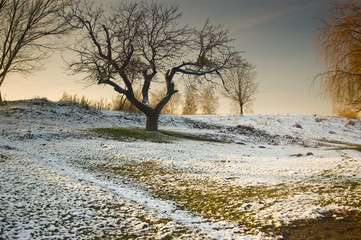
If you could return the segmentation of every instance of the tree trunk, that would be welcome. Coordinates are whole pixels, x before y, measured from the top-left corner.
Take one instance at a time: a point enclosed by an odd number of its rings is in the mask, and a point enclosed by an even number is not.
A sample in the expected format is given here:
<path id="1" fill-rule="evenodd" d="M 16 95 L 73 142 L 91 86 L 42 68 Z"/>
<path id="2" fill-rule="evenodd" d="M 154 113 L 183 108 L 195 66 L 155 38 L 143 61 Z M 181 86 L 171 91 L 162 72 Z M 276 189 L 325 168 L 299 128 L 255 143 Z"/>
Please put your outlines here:
<path id="1" fill-rule="evenodd" d="M 1 94 L 1 88 L 0 90 L 0 105 L 4 103 L 3 102 Z"/>
<path id="2" fill-rule="evenodd" d="M 160 113 L 153 112 L 152 114 L 146 115 L 146 130 L 149 131 L 158 131 L 158 123 L 159 115 Z"/>
<path id="3" fill-rule="evenodd" d="M 240 104 L 240 115 L 243 115 L 243 104 Z"/>

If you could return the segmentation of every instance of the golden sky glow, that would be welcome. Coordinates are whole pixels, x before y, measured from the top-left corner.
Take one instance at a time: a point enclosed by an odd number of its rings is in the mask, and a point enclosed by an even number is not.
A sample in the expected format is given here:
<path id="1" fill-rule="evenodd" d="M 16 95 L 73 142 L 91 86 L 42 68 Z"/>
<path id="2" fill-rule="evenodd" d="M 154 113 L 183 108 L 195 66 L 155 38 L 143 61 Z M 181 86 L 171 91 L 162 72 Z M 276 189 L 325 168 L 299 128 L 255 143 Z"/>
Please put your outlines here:
<path id="1" fill-rule="evenodd" d="M 230 29 L 230 34 L 235 40 L 235 47 L 240 51 L 245 51 L 243 56 L 256 66 L 257 74 L 256 80 L 261 84 L 253 106 L 253 113 L 258 114 L 312 114 L 331 115 L 331 103 L 321 97 L 317 83 L 311 88 L 313 77 L 322 71 L 319 61 L 314 48 L 314 32 L 318 25 L 318 18 L 323 17 L 328 1 L 324 0 L 311 1 L 265 0 L 256 1 L 252 0 L 179 0 L 180 8 L 183 12 L 182 20 L 190 24 L 201 24 L 209 17 L 213 24 L 223 24 L 225 28 Z M 48 60 L 44 71 L 38 72 L 30 76 L 23 77 L 16 74 L 9 75 L 1 87 L 3 96 L 6 100 L 27 99 L 35 96 L 46 97 L 51 100 L 58 100 L 65 91 L 70 94 L 84 95 L 92 99 L 98 99 L 105 98 L 110 100 L 117 95 L 110 86 L 92 86 L 87 88 L 76 80 L 81 80 L 81 76 L 68 76 L 63 69 L 64 65 L 59 53 L 55 53 L 52 58 Z M 219 109 L 219 114 L 229 114 L 229 102 L 222 100 Z M 167 2 L 177 2 L 169 0 Z"/>

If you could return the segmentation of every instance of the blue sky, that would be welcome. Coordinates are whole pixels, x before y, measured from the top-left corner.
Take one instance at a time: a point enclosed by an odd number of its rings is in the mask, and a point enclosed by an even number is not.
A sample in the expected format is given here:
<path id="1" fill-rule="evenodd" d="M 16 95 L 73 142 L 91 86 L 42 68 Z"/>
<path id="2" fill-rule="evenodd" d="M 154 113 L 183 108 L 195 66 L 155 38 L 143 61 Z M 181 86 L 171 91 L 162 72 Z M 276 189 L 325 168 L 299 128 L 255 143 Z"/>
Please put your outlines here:
<path id="1" fill-rule="evenodd" d="M 327 6 L 328 0 L 180 0 L 162 0 L 166 2 L 177 2 L 183 12 L 182 22 L 192 25 L 201 25 L 208 17 L 215 24 L 221 24 L 230 31 L 231 36 L 235 39 L 234 44 L 238 51 L 244 51 L 243 56 L 256 66 L 257 74 L 257 80 L 260 84 L 260 91 L 257 95 L 253 107 L 253 112 L 257 114 L 318 114 L 327 115 L 331 114 L 331 103 L 321 97 L 317 82 L 311 89 L 313 77 L 322 71 L 322 67 L 314 47 L 314 34 L 319 22 L 319 18 L 324 16 Z M 57 101 L 65 90 L 70 94 L 84 95 L 94 99 L 106 98 L 111 100 L 115 93 L 110 87 L 93 86 L 83 90 L 84 86 L 76 82 L 80 77 L 66 75 L 61 67 L 61 58 L 55 54 L 45 70 L 34 75 L 24 78 L 14 75 L 10 76 L 4 83 L 2 92 L 8 100 L 38 96 L 44 96 Z M 222 103 L 220 113 L 226 114 L 229 110 L 227 103 Z M 24 86 L 19 90 L 19 85 Z"/>

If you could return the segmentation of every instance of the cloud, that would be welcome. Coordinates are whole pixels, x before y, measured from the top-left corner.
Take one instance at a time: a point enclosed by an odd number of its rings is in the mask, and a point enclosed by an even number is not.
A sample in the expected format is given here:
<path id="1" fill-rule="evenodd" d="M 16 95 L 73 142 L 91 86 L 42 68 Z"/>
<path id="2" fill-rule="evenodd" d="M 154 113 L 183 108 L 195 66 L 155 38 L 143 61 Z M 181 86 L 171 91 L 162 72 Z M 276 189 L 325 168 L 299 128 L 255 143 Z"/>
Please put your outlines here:
<path id="1" fill-rule="evenodd" d="M 249 6 L 248 12 L 240 12 L 240 15 L 233 20 L 229 25 L 233 31 L 238 32 L 246 30 L 258 26 L 276 19 L 284 17 L 298 12 L 303 11 L 311 7 L 319 7 L 321 1 L 314 1 L 292 2 L 282 1 L 286 4 L 280 4 L 280 1 L 271 1 L 277 4 L 271 5 L 268 3 L 259 4 L 258 6 L 252 5 L 254 6 Z"/>
<path id="2" fill-rule="evenodd" d="M 231 29 L 232 28 L 234 32 L 235 31 L 237 32 L 248 29 L 272 20 L 289 14 L 295 11 L 292 9 L 283 9 L 276 12 L 271 12 L 266 14 L 262 14 L 262 16 L 258 16 L 240 19 L 232 23 Z"/>

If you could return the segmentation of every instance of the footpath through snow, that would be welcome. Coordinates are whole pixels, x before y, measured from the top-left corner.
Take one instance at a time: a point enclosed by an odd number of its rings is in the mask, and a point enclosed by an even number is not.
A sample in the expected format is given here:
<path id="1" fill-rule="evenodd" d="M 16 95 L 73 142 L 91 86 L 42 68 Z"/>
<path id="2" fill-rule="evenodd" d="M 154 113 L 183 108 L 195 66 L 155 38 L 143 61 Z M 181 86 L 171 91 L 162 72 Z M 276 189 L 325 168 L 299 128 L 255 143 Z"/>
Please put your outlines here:
<path id="1" fill-rule="evenodd" d="M 340 118 L 313 116 L 192 116 L 187 117 L 161 116 L 160 128 L 213 139 L 220 142 L 176 140 L 172 143 L 160 143 L 127 139 L 119 140 L 101 137 L 90 132 L 92 128 L 143 127 L 145 123 L 142 116 L 83 108 L 76 104 L 50 102 L 43 99 L 30 101 L 10 102 L 0 108 L 0 235 L 0 239 L 74 239 L 115 238 L 162 239 L 169 237 L 184 239 L 266 239 L 281 238 L 271 229 L 286 225 L 298 220 L 323 217 L 327 212 L 360 211 L 361 191 L 361 152 L 350 149 L 361 145 L 361 121 Z"/>

